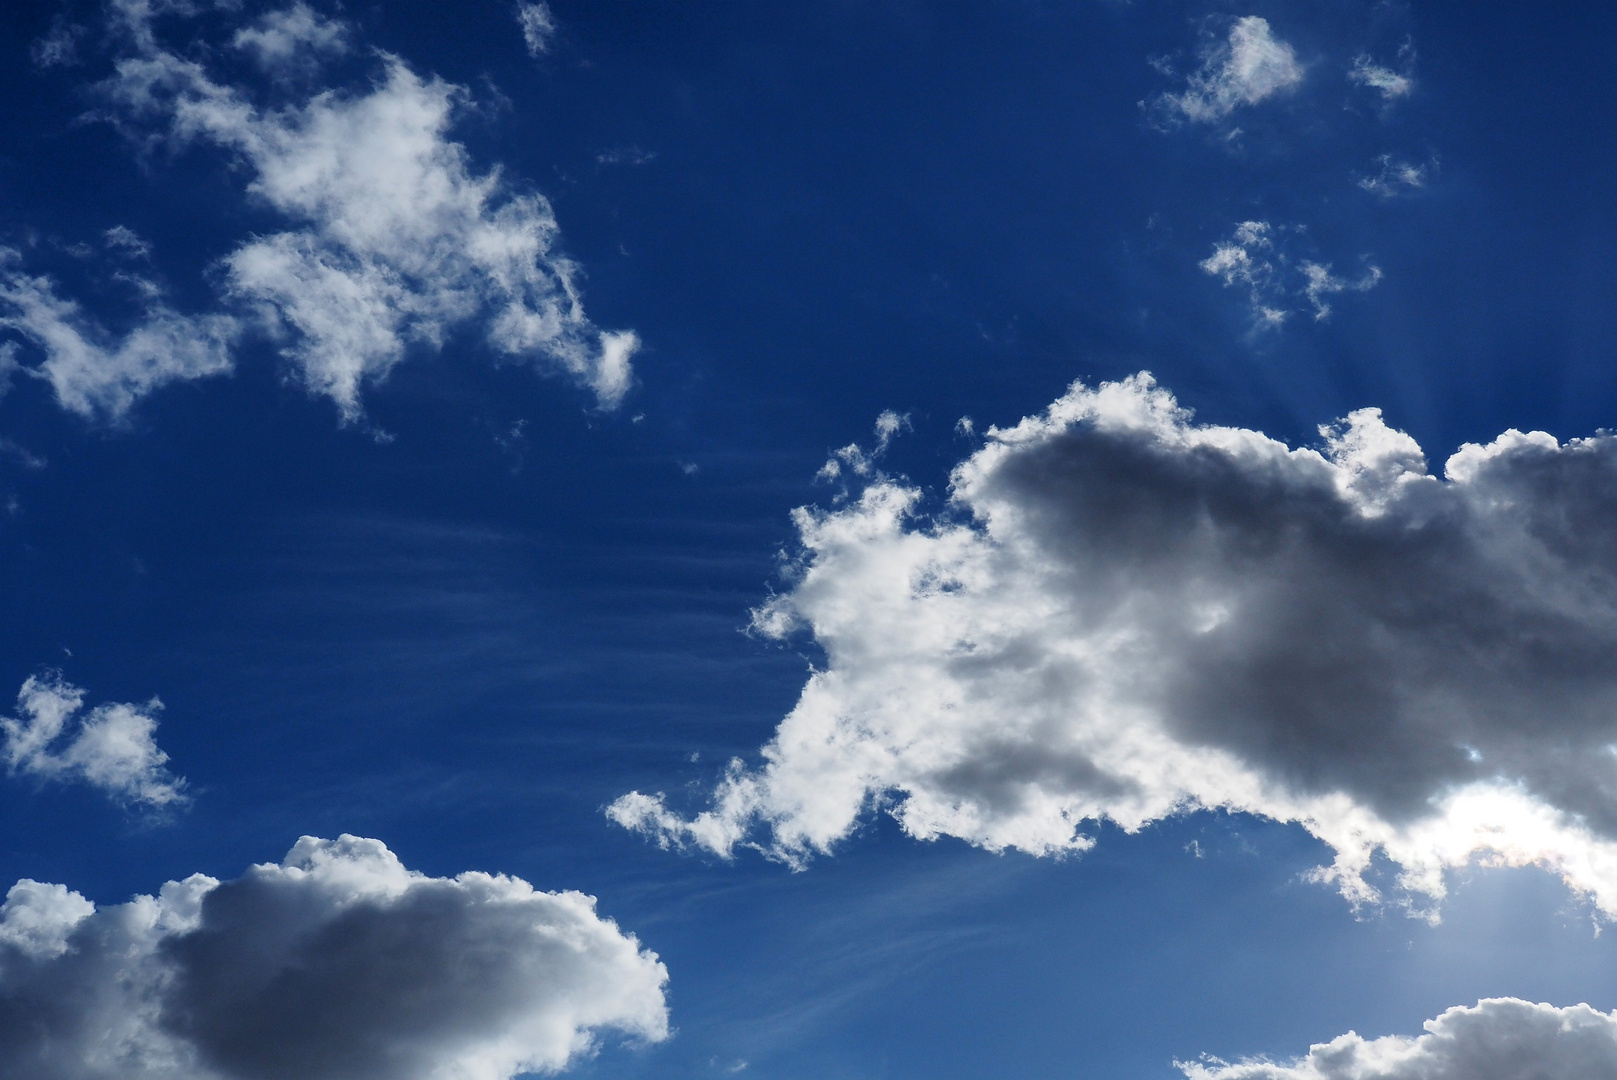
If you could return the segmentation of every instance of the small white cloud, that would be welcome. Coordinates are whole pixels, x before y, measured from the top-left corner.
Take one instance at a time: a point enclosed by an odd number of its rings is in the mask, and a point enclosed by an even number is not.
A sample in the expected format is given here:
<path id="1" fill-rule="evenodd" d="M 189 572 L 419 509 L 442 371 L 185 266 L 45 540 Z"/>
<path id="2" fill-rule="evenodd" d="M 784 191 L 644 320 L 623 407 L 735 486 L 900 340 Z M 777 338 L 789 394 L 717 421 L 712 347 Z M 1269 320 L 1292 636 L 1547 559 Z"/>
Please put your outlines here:
<path id="1" fill-rule="evenodd" d="M 1371 266 L 1355 281 L 1332 275 L 1331 265 L 1305 261 L 1299 267 L 1306 279 L 1305 294 L 1314 311 L 1314 319 L 1319 320 L 1327 319 L 1332 309 L 1325 298 L 1330 295 L 1347 291 L 1362 292 L 1374 287 L 1381 281 L 1382 273 L 1378 267 Z"/>
<path id="2" fill-rule="evenodd" d="M 126 703 L 104 704 L 82 714 L 84 690 L 63 681 L 56 672 L 26 679 L 18 695 L 18 717 L 0 717 L 0 732 L 4 736 L 3 753 L 9 770 L 56 780 L 75 780 L 97 787 L 121 802 L 159 808 L 181 805 L 189 800 L 184 793 L 185 781 L 170 774 L 166 767 L 168 756 L 157 747 L 154 736 L 161 702 L 154 698 L 143 706 Z"/>
<path id="3" fill-rule="evenodd" d="M 234 317 L 223 315 L 189 316 L 180 314 L 156 297 L 156 287 L 138 278 L 148 301 L 143 316 L 122 336 L 114 335 L 86 315 L 75 302 L 58 297 L 51 279 L 22 273 L 16 266 L 21 257 L 12 249 L 0 249 L 0 327 L 18 333 L 44 354 L 41 363 L 19 369 L 49 381 L 61 406 L 88 418 L 101 417 L 115 421 L 123 417 L 138 398 L 165 384 L 230 373 L 233 366 L 230 350 L 242 329 Z"/>
<path id="4" fill-rule="evenodd" d="M 267 71 L 309 70 L 318 59 L 342 55 L 348 48 L 348 27 L 342 21 L 327 19 L 300 0 L 291 7 L 266 13 L 251 26 L 239 30 L 231 40 L 235 48 L 248 53 L 260 67 Z"/>
<path id="5" fill-rule="evenodd" d="M 802 544 L 787 588 L 754 612 L 754 632 L 774 638 L 806 630 L 825 654 L 755 765 L 732 761 L 704 809 L 687 817 L 660 795 L 630 794 L 610 806 L 609 817 L 668 846 L 696 846 L 727 857 L 746 843 L 794 865 L 830 851 L 876 809 L 893 815 L 910 835 L 1050 855 L 1087 850 L 1097 821 L 1132 831 L 1179 813 L 1212 808 L 1298 823 L 1336 852 L 1316 876 L 1359 904 L 1385 895 L 1367 873 L 1381 856 L 1397 869 L 1393 895 L 1417 914 L 1433 915 L 1452 867 L 1540 865 L 1617 917 L 1617 804 L 1612 747 L 1617 733 L 1617 435 L 1569 441 L 1509 430 L 1487 446 L 1464 445 L 1434 477 L 1417 442 L 1366 408 L 1321 429 L 1321 447 L 1296 449 L 1251 430 L 1199 424 L 1145 374 L 1092 388 L 1077 383 L 1043 413 L 1001 430 L 954 469 L 946 512 L 923 518 L 918 488 L 877 475 L 838 509 L 800 508 L 794 516 Z"/>
<path id="6" fill-rule="evenodd" d="M 1435 157 L 1420 166 L 1395 158 L 1390 154 L 1382 154 L 1376 159 L 1380 169 L 1376 174 L 1362 177 L 1356 183 L 1364 190 L 1383 198 L 1391 198 L 1401 195 L 1411 194 L 1425 187 L 1430 177 L 1437 169 L 1437 161 Z"/>
<path id="7" fill-rule="evenodd" d="M 606 1030 L 653 1042 L 667 1037 L 666 971 L 656 956 L 595 911 L 595 899 L 576 892 L 539 892 L 519 878 L 473 872 L 441 879 L 410 871 L 379 841 L 345 835 L 333 842 L 305 836 L 280 864 L 260 864 L 227 883 L 199 874 L 102 910 L 59 885 L 20 881 L 0 909 L 0 1031 L 0 1074 L 51 1080 L 237 1080 L 270 1076 L 318 1080 L 419 1080 L 424 1077 L 506 1080 L 519 1074 L 556 1072 L 590 1053 Z"/>
<path id="8" fill-rule="evenodd" d="M 1306 299 L 1316 320 L 1327 318 L 1332 308 L 1324 298 L 1335 293 L 1368 291 L 1381 281 L 1382 271 L 1370 265 L 1360 277 L 1350 280 L 1332 275 L 1330 264 L 1306 259 L 1296 262 L 1283 247 L 1294 244 L 1301 228 L 1280 228 L 1263 221 L 1239 222 L 1230 239 L 1216 243 L 1212 254 L 1197 265 L 1206 273 L 1220 280 L 1223 285 L 1243 289 L 1248 295 L 1255 329 L 1280 327 L 1291 313 L 1295 298 Z"/>
<path id="9" fill-rule="evenodd" d="M 106 246 L 129 257 L 143 259 L 149 258 L 151 251 L 150 245 L 137 234 L 125 226 L 119 225 L 106 230 L 104 237 Z"/>
<path id="10" fill-rule="evenodd" d="M 1412 76 L 1406 73 L 1400 73 L 1388 67 L 1373 63 L 1367 55 L 1359 55 L 1348 72 L 1350 82 L 1379 91 L 1384 101 L 1389 101 L 1407 96 L 1413 92 L 1415 84 Z"/>
<path id="11" fill-rule="evenodd" d="M 1190 75 L 1183 93 L 1164 95 L 1160 100 L 1172 114 L 1192 122 L 1211 123 L 1225 119 L 1239 107 L 1253 105 L 1300 84 L 1305 74 L 1292 47 L 1274 36 L 1266 19 L 1249 15 L 1234 22 L 1226 40 L 1204 49 L 1201 67 Z"/>
<path id="12" fill-rule="evenodd" d="M 525 45 L 530 55 L 536 58 L 549 52 L 558 27 L 548 6 L 543 0 L 519 0 L 515 11 L 521 28 Z"/>
<path id="13" fill-rule="evenodd" d="M 1510 997 L 1480 1000 L 1474 1007 L 1455 1006 L 1424 1025 L 1425 1033 L 1416 1037 L 1394 1036 L 1366 1039 L 1351 1031 L 1327 1043 L 1314 1045 L 1303 1058 L 1282 1064 L 1262 1059 L 1230 1063 L 1212 1059 L 1194 1063 L 1176 1063 L 1190 1080 L 1572 1080 L 1617 1076 L 1617 1013 L 1603 1013 L 1585 1004 L 1561 1008 Z"/>
<path id="14" fill-rule="evenodd" d="M 59 15 L 53 22 L 50 30 L 42 37 L 36 40 L 30 48 L 30 58 L 35 66 L 42 69 L 61 66 L 70 66 L 78 62 L 77 41 L 82 32 L 82 28 L 68 23 Z"/>

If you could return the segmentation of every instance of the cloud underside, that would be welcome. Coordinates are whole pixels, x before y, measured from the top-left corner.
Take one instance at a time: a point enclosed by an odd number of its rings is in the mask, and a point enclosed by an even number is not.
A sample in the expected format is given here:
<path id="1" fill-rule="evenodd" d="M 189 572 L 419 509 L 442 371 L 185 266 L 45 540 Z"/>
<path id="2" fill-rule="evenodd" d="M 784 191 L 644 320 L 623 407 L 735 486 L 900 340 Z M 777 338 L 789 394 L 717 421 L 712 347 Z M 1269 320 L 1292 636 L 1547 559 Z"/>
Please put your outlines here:
<path id="1" fill-rule="evenodd" d="M 1367 1040 L 1351 1032 L 1330 1042 L 1313 1046 L 1305 1057 L 1287 1064 L 1264 1061 L 1179 1063 L 1188 1080 L 1578 1080 L 1617 1075 L 1617 1013 L 1603 1013 L 1585 1004 L 1562 1008 L 1510 998 L 1480 1000 L 1475 1007 L 1454 1007 L 1425 1024 L 1426 1033 L 1414 1038 L 1391 1036 Z"/>
<path id="2" fill-rule="evenodd" d="M 280 864 L 259 864 L 232 882 L 196 875 L 122 905 L 100 908 L 61 886 L 21 880 L 0 909 L 0 1074 L 52 1080 L 499 1080 L 530 1071 L 554 1071 L 590 1052 L 603 1028 L 648 1041 L 666 1038 L 665 971 L 654 955 L 595 912 L 593 898 L 574 892 L 537 892 L 520 879 L 474 872 L 440 879 L 409 871 L 378 841 L 343 836 L 335 842 L 304 837 Z"/>
<path id="3" fill-rule="evenodd" d="M 615 407 L 631 385 L 635 334 L 599 330 L 582 309 L 576 266 L 556 250 L 559 227 L 543 196 L 513 191 L 497 170 L 479 174 L 447 131 L 469 96 L 462 87 L 416 74 L 399 58 L 381 53 L 381 76 L 365 91 L 325 90 L 279 110 L 257 107 L 246 87 L 218 83 L 201 64 L 159 46 L 147 4 L 114 4 L 114 21 L 130 50 L 100 87 L 115 119 L 137 138 L 175 148 L 205 142 L 235 155 L 250 178 L 247 195 L 279 216 L 284 228 L 247 240 L 218 263 L 226 310 L 207 316 L 180 316 L 151 292 L 144 315 L 120 334 L 103 326 L 57 293 L 53 281 L 21 273 L 15 252 L 0 270 L 0 324 L 24 336 L 44 354 L 34 373 L 50 381 L 62 405 L 82 414 L 118 418 L 140 396 L 165 383 L 227 373 L 236 341 L 249 330 L 269 334 L 309 390 L 329 396 L 349 419 L 361 415 L 363 386 L 380 380 L 412 350 L 436 350 L 456 332 L 477 331 L 497 357 L 563 373 L 590 390 L 601 407 Z M 350 29 L 296 4 L 238 31 L 233 43 L 273 74 L 315 69 L 323 57 L 346 50 Z"/>
<path id="4" fill-rule="evenodd" d="M 705 811 L 685 818 L 658 795 L 630 793 L 608 809 L 618 823 L 727 856 L 745 842 L 797 864 L 845 839 L 872 807 L 887 810 L 916 838 L 957 837 L 989 849 L 1052 855 L 1090 847 L 1085 824 L 1106 820 L 1131 831 L 1180 812 L 1215 808 L 1301 824 L 1336 852 L 1320 874 L 1357 902 L 1383 897 L 1367 874 L 1378 851 L 1398 866 L 1398 898 L 1426 912 L 1444 893 L 1444 870 L 1473 862 L 1546 865 L 1612 915 L 1617 905 L 1617 437 L 1571 440 L 1510 430 L 1486 446 L 1467 444 L 1433 477 L 1417 444 L 1367 408 L 1322 431 L 1322 449 L 1292 449 L 1253 430 L 1199 425 L 1144 374 L 1091 389 L 1077 383 L 1045 412 L 1001 431 L 953 471 L 951 512 L 933 521 L 916 517 L 919 490 L 879 476 L 842 509 L 797 511 L 802 557 L 792 587 L 754 614 L 759 631 L 779 637 L 805 628 L 826 655 L 754 769 L 734 761 Z"/>

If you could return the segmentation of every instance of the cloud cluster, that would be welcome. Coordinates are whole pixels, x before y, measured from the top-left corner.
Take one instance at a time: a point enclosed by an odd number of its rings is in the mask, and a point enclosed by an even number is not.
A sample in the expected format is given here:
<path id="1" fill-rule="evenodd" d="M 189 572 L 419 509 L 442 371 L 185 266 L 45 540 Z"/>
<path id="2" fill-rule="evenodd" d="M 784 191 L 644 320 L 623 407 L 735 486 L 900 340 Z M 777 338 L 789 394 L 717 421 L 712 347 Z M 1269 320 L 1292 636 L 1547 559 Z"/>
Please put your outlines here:
<path id="1" fill-rule="evenodd" d="M 1306 300 L 1316 321 L 1326 319 L 1332 311 L 1328 297 L 1335 293 L 1368 291 L 1379 283 L 1383 272 L 1372 264 L 1356 279 L 1343 278 L 1332 273 L 1332 264 L 1303 259 L 1295 261 L 1276 244 L 1286 233 L 1296 234 L 1300 229 L 1284 229 L 1263 221 L 1240 222 L 1228 240 L 1216 242 L 1213 253 L 1198 264 L 1204 272 L 1220 280 L 1227 287 L 1243 288 L 1248 294 L 1255 327 L 1278 327 L 1292 314 L 1291 304 L 1298 296 Z"/>
<path id="2" fill-rule="evenodd" d="M 185 781 L 172 775 L 166 767 L 168 756 L 155 745 L 156 714 L 163 706 L 156 697 L 145 704 L 108 703 L 83 713 L 84 690 L 66 682 L 56 672 L 27 678 L 18 694 L 18 717 L 0 717 L 1 751 L 10 770 L 56 780 L 77 780 L 103 790 L 121 802 L 155 808 L 169 807 L 186 803 Z"/>
<path id="3" fill-rule="evenodd" d="M 593 1049 L 598 1031 L 611 1029 L 645 1041 L 666 1038 L 665 969 L 653 954 L 596 912 L 593 898 L 574 892 L 538 892 L 521 879 L 473 872 L 438 879 L 407 870 L 381 842 L 344 835 L 335 841 L 303 837 L 280 864 L 262 864 L 225 883 L 198 874 L 121 905 L 101 908 L 59 885 L 20 880 L 0 908 L 0 1074 L 48 1080 L 354 1080 L 504 1080 L 520 1073 L 557 1070 Z"/>
<path id="4" fill-rule="evenodd" d="M 1226 40 L 1210 45 L 1203 53 L 1201 66 L 1189 76 L 1185 90 L 1178 94 L 1168 94 L 1159 99 L 1161 107 L 1172 117 L 1200 123 L 1220 122 L 1240 107 L 1253 105 L 1300 84 L 1304 73 L 1292 47 L 1274 36 L 1266 19 L 1249 15 L 1233 22 Z"/>
<path id="5" fill-rule="evenodd" d="M 322 90 L 275 109 L 258 105 L 247 87 L 220 83 L 199 61 L 163 47 L 154 26 L 158 15 L 191 15 L 195 6 L 178 0 L 117 0 L 108 18 L 128 50 L 100 89 L 118 121 L 138 137 L 176 147 L 203 141 L 235 154 L 249 177 L 248 194 L 284 219 L 286 228 L 247 240 L 218 266 L 231 307 L 252 317 L 179 315 L 151 293 L 144 318 L 120 339 L 58 296 L 51 281 L 21 273 L 14 252 L 0 270 L 0 325 L 20 333 L 45 353 L 35 372 L 50 381 L 63 405 L 86 415 L 120 416 L 141 396 L 165 382 L 229 372 L 232 347 L 247 325 L 270 333 L 309 390 L 329 396 L 348 419 L 362 415 L 362 387 L 383 378 L 412 349 L 436 350 L 458 329 L 475 327 L 498 356 L 566 374 L 591 390 L 601 408 L 615 407 L 631 386 L 635 333 L 601 331 L 583 311 L 576 265 L 557 251 L 558 225 L 543 196 L 512 190 L 497 170 L 479 173 L 448 132 L 469 94 L 462 87 L 416 74 L 399 58 L 383 54 L 378 79 L 364 91 Z M 348 49 L 352 29 L 299 4 L 269 12 L 235 33 L 232 43 L 273 75 L 314 72 L 321 60 Z"/>
<path id="6" fill-rule="evenodd" d="M 658 795 L 630 793 L 608 808 L 612 819 L 671 845 L 695 845 L 727 857 L 744 842 L 797 865 L 848 836 L 872 808 L 888 811 L 916 838 L 954 836 L 987 848 L 1054 854 L 1089 848 L 1085 824 L 1105 820 L 1134 831 L 1172 814 L 1216 808 L 1300 824 L 1335 850 L 1334 864 L 1318 873 L 1357 903 L 1385 895 L 1370 871 L 1378 851 L 1398 867 L 1397 898 L 1429 914 L 1445 889 L 1445 870 L 1473 862 L 1547 866 L 1609 914 L 1617 913 L 1617 436 L 1571 440 L 1509 430 L 1487 445 L 1464 445 L 1434 477 L 1418 444 L 1367 408 L 1321 430 L 1322 447 L 1294 449 L 1253 430 L 1198 424 L 1145 374 L 1091 388 L 1078 383 L 1043 413 L 1000 431 L 952 472 L 952 501 L 942 517 L 918 519 L 919 490 L 880 476 L 843 508 L 795 513 L 803 551 L 792 586 L 754 613 L 757 631 L 776 638 L 806 629 L 826 655 L 754 768 L 733 761 L 704 811 L 687 818 Z"/>
<path id="7" fill-rule="evenodd" d="M 1562 1008 L 1510 998 L 1481 999 L 1475 1007 L 1454 1007 L 1424 1025 L 1426 1033 L 1414 1038 L 1391 1036 L 1367 1040 L 1352 1032 L 1326 1043 L 1313 1046 L 1304 1058 L 1285 1064 L 1263 1061 L 1178 1063 L 1188 1080 L 1578 1080 L 1617 1075 L 1617 1013 L 1603 1013 L 1585 1004 Z"/>

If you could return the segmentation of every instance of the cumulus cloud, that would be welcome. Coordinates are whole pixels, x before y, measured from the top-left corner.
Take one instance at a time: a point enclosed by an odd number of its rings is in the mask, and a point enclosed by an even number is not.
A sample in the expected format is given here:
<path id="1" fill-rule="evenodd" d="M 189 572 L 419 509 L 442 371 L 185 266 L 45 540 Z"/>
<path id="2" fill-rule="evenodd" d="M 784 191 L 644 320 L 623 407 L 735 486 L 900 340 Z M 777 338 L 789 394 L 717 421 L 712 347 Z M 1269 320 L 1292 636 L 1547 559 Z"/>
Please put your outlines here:
<path id="1" fill-rule="evenodd" d="M 1198 264 L 1204 272 L 1220 280 L 1227 287 L 1236 287 L 1247 291 L 1255 328 L 1278 328 L 1293 312 L 1291 305 L 1299 296 L 1307 301 L 1316 321 L 1328 317 L 1332 309 L 1325 298 L 1335 293 L 1368 291 L 1380 282 L 1383 272 L 1371 264 L 1356 280 L 1333 275 L 1330 264 L 1304 259 L 1295 262 L 1283 241 L 1295 239 L 1302 231 L 1299 227 L 1277 227 L 1265 221 L 1248 221 L 1239 223 L 1229 239 L 1216 242 L 1213 253 Z"/>
<path id="2" fill-rule="evenodd" d="M 53 673 L 27 678 L 18 694 L 18 717 L 0 717 L 1 751 L 10 770 L 56 780 L 76 780 L 101 789 L 122 802 L 160 808 L 186 803 L 185 781 L 166 770 L 168 755 L 157 747 L 154 736 L 162 704 L 156 697 L 143 705 L 110 702 L 83 713 L 84 691 Z"/>
<path id="3" fill-rule="evenodd" d="M 291 228 L 250 240 L 222 261 L 231 297 L 262 314 L 310 390 L 329 395 L 349 418 L 360 415 L 362 385 L 383 378 L 411 347 L 437 348 L 456 327 L 478 323 L 497 354 L 567 373 L 591 389 L 602 407 L 616 406 L 632 382 L 630 359 L 639 345 L 633 332 L 602 332 L 584 315 L 574 263 L 555 251 L 559 227 L 545 198 L 511 191 L 498 171 L 478 174 L 463 147 L 446 135 L 467 94 L 464 88 L 416 74 L 399 58 L 385 55 L 380 78 L 366 92 L 325 91 L 283 110 L 258 109 L 242 89 L 215 82 L 201 64 L 151 45 L 120 61 L 105 91 L 124 118 L 156 125 L 173 144 L 204 140 L 235 152 L 251 172 L 249 193 L 288 219 Z M 300 55 L 320 33 L 338 33 L 295 7 L 237 38 L 263 55 Z"/>
<path id="4" fill-rule="evenodd" d="M 224 884 L 201 873 L 163 886 L 159 893 L 101 909 L 62 886 L 20 880 L 0 908 L 0 1073 L 47 1080 L 259 1080 L 294 1076 L 311 1080 L 507 1080 L 520 1073 L 557 1070 L 591 1052 L 603 1030 L 654 1041 L 668 1034 L 664 965 L 595 909 L 595 899 L 576 892 L 539 892 L 518 878 L 474 872 L 439 879 L 410 871 L 379 841 L 344 835 L 334 842 L 304 836 L 279 864 L 260 864 Z"/>
<path id="5" fill-rule="evenodd" d="M 516 9 L 516 15 L 521 28 L 526 48 L 530 55 L 536 58 L 549 51 L 557 29 L 552 12 L 543 0 L 519 0 Z"/>
<path id="6" fill-rule="evenodd" d="M 225 374 L 232 370 L 231 347 L 242 331 L 238 319 L 225 314 L 182 315 L 161 299 L 161 289 L 145 278 L 127 277 L 146 300 L 143 315 L 123 334 L 114 333 L 83 311 L 77 302 L 59 296 L 53 280 L 21 271 L 18 251 L 0 247 L 0 328 L 10 329 L 35 346 L 44 358 L 34 365 L 19 365 L 19 369 L 49 382 L 61 406 L 88 418 L 119 419 L 138 398 L 167 383 Z M 107 235 L 111 245 L 126 243 L 116 229 Z"/>
<path id="7" fill-rule="evenodd" d="M 1219 122 L 1242 106 L 1253 105 L 1300 84 L 1304 73 L 1292 47 L 1274 36 L 1266 19 L 1249 15 L 1233 22 L 1226 40 L 1212 44 L 1203 51 L 1201 66 L 1188 77 L 1186 89 L 1178 94 L 1164 94 L 1159 100 L 1163 109 L 1173 117 L 1201 123 Z"/>
<path id="8" fill-rule="evenodd" d="M 706 809 L 690 817 L 660 795 L 630 793 L 608 808 L 612 820 L 673 846 L 693 845 L 727 857 L 745 842 L 798 866 L 847 837 L 870 810 L 886 810 L 915 838 L 956 837 L 986 848 L 1047 855 L 1086 850 L 1095 821 L 1133 830 L 1178 813 L 1213 808 L 1299 823 L 1336 853 L 1319 875 L 1357 903 L 1383 899 L 1386 884 L 1368 873 L 1378 852 L 1397 868 L 1395 899 L 1433 917 L 1449 869 L 1473 863 L 1546 866 L 1610 915 L 1617 914 L 1617 436 L 1571 440 L 1509 430 L 1487 445 L 1465 444 L 1434 477 L 1418 444 L 1366 408 L 1321 429 L 1321 447 L 1294 449 L 1253 430 L 1198 424 L 1144 374 L 1092 388 L 1077 383 L 1044 413 L 987 433 L 987 444 L 953 470 L 950 505 L 938 517 L 919 517 L 920 490 L 883 476 L 842 508 L 796 511 L 802 549 L 792 586 L 753 613 L 756 631 L 773 638 L 808 632 L 825 654 L 755 767 L 732 761 Z"/>
<path id="9" fill-rule="evenodd" d="M 1390 1036 L 1367 1040 L 1352 1032 L 1311 1048 L 1306 1056 L 1288 1064 L 1255 1059 L 1232 1063 L 1214 1060 L 1178 1064 L 1189 1080 L 1578 1080 L 1617 1075 L 1617 1013 L 1603 1013 L 1584 1004 L 1563 1008 L 1508 997 L 1480 1000 L 1475 1007 L 1454 1007 L 1424 1024 L 1425 1034 L 1413 1038 Z"/>
<path id="10" fill-rule="evenodd" d="M 1385 199 L 1413 193 L 1425 187 L 1431 174 L 1438 166 L 1435 158 L 1422 165 L 1416 165 L 1395 158 L 1389 154 L 1383 154 L 1376 159 L 1380 169 L 1376 174 L 1362 177 L 1356 182 L 1360 188 Z"/>

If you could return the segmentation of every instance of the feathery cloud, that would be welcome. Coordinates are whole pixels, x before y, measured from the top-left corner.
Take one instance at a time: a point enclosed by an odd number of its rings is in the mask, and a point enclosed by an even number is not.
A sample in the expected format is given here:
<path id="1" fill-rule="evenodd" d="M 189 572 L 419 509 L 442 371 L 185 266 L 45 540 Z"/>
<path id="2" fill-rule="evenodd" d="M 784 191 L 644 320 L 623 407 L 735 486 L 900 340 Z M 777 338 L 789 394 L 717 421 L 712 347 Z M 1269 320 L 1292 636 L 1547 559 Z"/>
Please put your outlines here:
<path id="1" fill-rule="evenodd" d="M 1367 291 L 1379 284 L 1383 272 L 1372 264 L 1355 280 L 1334 275 L 1330 264 L 1306 259 L 1295 262 L 1281 241 L 1295 238 L 1302 229 L 1278 227 L 1264 221 L 1239 222 L 1230 238 L 1216 243 L 1212 254 L 1198 264 L 1204 272 L 1220 280 L 1227 287 L 1243 288 L 1248 294 L 1255 328 L 1278 328 L 1293 312 L 1292 303 L 1297 296 L 1307 300 L 1316 321 L 1329 317 L 1332 308 L 1325 298 L 1334 293 Z"/>

